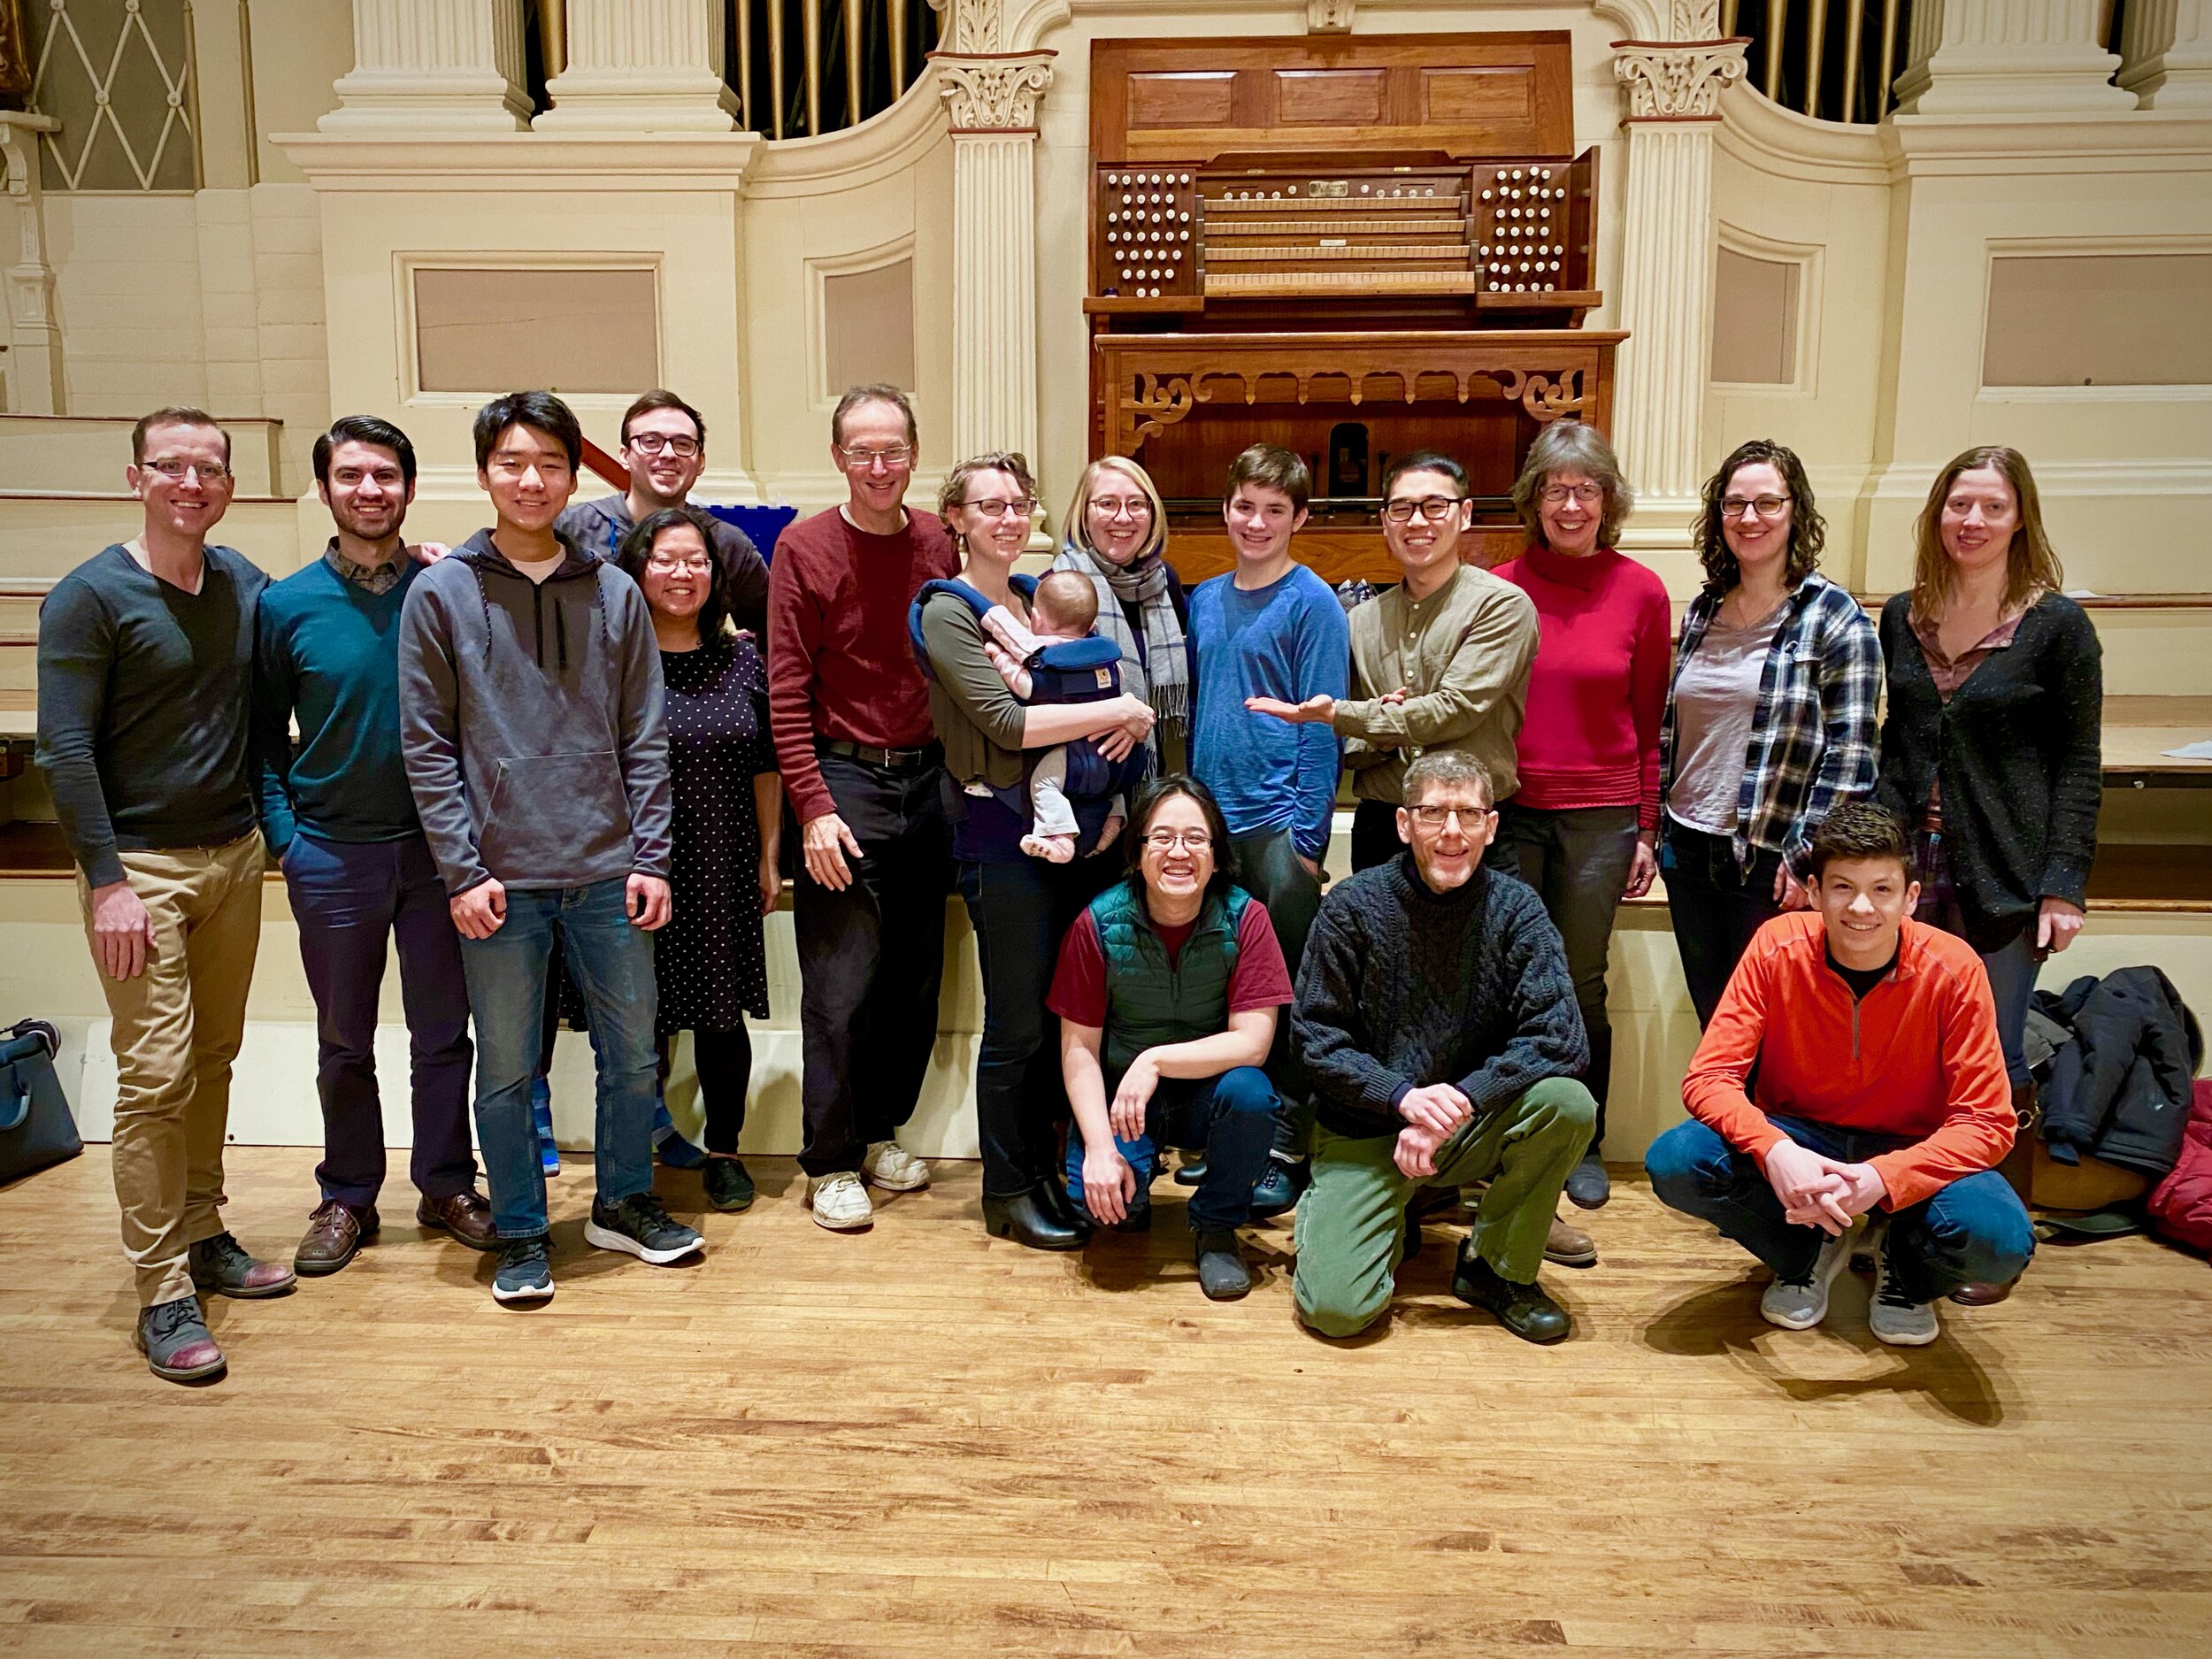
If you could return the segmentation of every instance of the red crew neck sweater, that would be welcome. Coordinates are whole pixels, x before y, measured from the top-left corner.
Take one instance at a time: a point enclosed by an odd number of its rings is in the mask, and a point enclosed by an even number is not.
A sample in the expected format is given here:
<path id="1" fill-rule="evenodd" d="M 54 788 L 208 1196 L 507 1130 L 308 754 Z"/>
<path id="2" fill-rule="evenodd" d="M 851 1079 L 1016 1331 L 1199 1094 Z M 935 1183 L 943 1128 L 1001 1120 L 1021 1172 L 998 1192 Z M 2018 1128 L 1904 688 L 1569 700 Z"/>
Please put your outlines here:
<path id="1" fill-rule="evenodd" d="M 959 560 L 949 537 L 937 518 L 910 509 L 906 530 L 880 536 L 857 530 L 834 507 L 789 526 L 776 542 L 769 579 L 769 676 L 771 726 L 785 786 L 802 824 L 836 810 L 813 750 L 817 736 L 883 749 L 919 748 L 934 737 L 926 686 L 909 637 L 909 606 L 925 581 L 956 575 Z"/>
<path id="2" fill-rule="evenodd" d="M 1658 739 L 1671 664 L 1671 613 L 1663 584 L 1651 570 L 1610 549 L 1571 557 L 1532 544 L 1493 573 L 1527 592 L 1539 614 L 1540 633 L 1517 744 L 1519 787 L 1513 799 L 1523 806 L 1552 810 L 1602 806 L 1636 806 L 1641 829 L 1655 832 L 1658 823 Z"/>

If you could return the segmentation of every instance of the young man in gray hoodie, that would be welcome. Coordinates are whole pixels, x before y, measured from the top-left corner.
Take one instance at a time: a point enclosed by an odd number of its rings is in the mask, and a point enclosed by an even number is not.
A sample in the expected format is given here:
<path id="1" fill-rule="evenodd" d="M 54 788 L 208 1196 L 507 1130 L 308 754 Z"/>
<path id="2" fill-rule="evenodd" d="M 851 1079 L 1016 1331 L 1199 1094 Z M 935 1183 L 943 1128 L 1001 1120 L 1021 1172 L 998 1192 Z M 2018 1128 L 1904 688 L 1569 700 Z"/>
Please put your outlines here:
<path id="1" fill-rule="evenodd" d="M 582 434 L 573 413 L 550 393 L 521 391 L 496 399 L 478 413 L 473 434 L 480 485 L 488 493 L 498 521 L 417 578 L 403 605 L 400 651 L 403 757 L 419 815 L 450 899 L 477 1031 L 476 1118 L 501 1251 L 492 1292 L 501 1302 L 544 1301 L 552 1294 L 544 1178 L 528 1094 L 539 1053 L 547 974 L 557 941 L 585 997 L 597 1054 L 596 1194 L 584 1234 L 588 1242 L 664 1265 L 702 1248 L 700 1235 L 671 1219 L 653 1192 L 649 1141 L 657 1074 L 656 986 L 649 934 L 669 919 L 672 805 L 662 680 L 649 609 L 631 580 L 557 531 L 556 522 L 574 491 Z"/>

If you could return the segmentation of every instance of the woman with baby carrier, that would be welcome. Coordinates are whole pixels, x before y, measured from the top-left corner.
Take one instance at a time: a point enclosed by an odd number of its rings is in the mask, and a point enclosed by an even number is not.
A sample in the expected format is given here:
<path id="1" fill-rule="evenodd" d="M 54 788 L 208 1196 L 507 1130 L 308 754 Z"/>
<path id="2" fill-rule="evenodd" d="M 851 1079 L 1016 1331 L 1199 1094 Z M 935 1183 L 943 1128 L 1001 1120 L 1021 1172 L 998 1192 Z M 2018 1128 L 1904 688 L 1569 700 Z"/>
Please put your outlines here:
<path id="1" fill-rule="evenodd" d="M 1102 665 L 1089 676 L 1096 701 L 1046 703 L 1038 695 L 1068 695 L 1076 674 L 1054 669 L 1059 656 L 1085 642 L 1046 643 L 1023 657 L 1006 640 L 1065 633 L 1034 613 L 1032 582 L 1011 573 L 1030 537 L 1036 486 L 1023 456 L 1003 451 L 975 457 L 951 468 L 940 495 L 940 512 L 963 555 L 959 579 L 925 585 L 912 609 L 913 635 L 928 685 L 933 720 L 944 748 L 957 879 L 976 933 L 986 1005 L 976 1087 L 985 1220 L 990 1232 L 1038 1249 L 1073 1249 L 1086 1242 L 1091 1225 L 1058 1182 L 1059 1126 L 1067 1118 L 1056 1032 L 1044 1002 L 1060 940 L 1081 907 L 1119 872 L 1105 851 L 1114 803 L 1138 772 L 1155 715 L 1141 699 L 1118 690 L 1118 673 Z M 1034 833 L 1033 762 L 1065 747 L 1064 795 L 1074 820 L 1072 858 L 1059 862 Z M 1032 687 L 1028 703 L 1009 680 L 1026 677 Z"/>

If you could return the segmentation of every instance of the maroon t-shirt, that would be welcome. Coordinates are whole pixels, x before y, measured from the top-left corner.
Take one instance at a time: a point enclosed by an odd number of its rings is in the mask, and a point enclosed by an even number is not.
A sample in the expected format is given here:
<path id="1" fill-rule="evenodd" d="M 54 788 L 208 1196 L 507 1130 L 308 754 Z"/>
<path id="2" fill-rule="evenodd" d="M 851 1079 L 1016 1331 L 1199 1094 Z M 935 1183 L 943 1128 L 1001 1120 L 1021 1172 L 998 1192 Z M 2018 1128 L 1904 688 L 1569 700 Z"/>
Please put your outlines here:
<path id="1" fill-rule="evenodd" d="M 1055 1014 L 1079 1026 L 1103 1028 L 1107 1017 L 1106 964 L 1094 920 L 1087 909 L 1079 915 L 1064 939 L 1046 1006 Z M 1285 958 L 1263 904 L 1256 898 L 1246 904 L 1238 932 L 1238 951 L 1229 986 L 1229 1013 L 1281 1006 L 1293 1001 L 1293 989 Z M 1195 921 L 1178 926 L 1155 926 L 1172 966 L 1196 925 Z"/>
<path id="2" fill-rule="evenodd" d="M 834 507 L 792 526 L 778 539 L 770 569 L 768 605 L 770 712 L 780 769 L 800 822 L 835 810 L 813 749 L 817 735 L 883 749 L 919 748 L 933 739 L 926 682 L 914 656 L 908 626 L 910 603 L 926 581 L 956 575 L 959 557 L 949 534 L 935 517 L 910 507 L 906 529 L 889 536 L 856 530 Z"/>

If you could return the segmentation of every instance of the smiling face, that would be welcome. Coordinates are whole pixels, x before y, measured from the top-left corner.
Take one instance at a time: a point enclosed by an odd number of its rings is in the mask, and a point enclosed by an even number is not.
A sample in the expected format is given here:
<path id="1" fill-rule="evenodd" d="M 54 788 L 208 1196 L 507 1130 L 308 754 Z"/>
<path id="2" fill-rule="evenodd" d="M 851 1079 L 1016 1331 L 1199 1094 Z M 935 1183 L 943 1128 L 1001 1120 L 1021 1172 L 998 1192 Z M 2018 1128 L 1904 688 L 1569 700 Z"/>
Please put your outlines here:
<path id="1" fill-rule="evenodd" d="M 1187 795 L 1174 794 L 1161 798 L 1141 831 L 1141 872 L 1150 893 L 1157 899 L 1164 899 L 1171 910 L 1194 904 L 1215 873 L 1217 849 L 1213 847 L 1206 815 L 1196 800 Z"/>
<path id="2" fill-rule="evenodd" d="M 127 481 L 143 503 L 147 528 L 192 539 L 204 538 L 221 518 L 232 497 L 234 483 L 229 470 L 229 445 L 219 427 L 196 424 L 165 423 L 147 429 L 142 458 L 127 467 Z"/>
<path id="3" fill-rule="evenodd" d="M 904 413 L 894 403 L 872 400 L 859 403 L 847 411 L 833 440 L 832 460 L 848 481 L 850 505 L 855 511 L 879 517 L 895 514 L 900 511 L 910 481 L 915 451 Z"/>
<path id="4" fill-rule="evenodd" d="M 1903 861 L 1893 856 L 1860 858 L 1831 857 L 1817 876 L 1814 896 L 1826 927 L 1828 945 L 1839 962 L 1854 968 L 1873 968 L 1888 962 L 1896 953 L 1902 922 L 1918 902 L 1919 884 L 1909 880 Z"/>
<path id="5" fill-rule="evenodd" d="M 1411 848 L 1418 873 L 1431 891 L 1448 894 L 1471 880 L 1496 831 L 1496 818 L 1479 784 L 1469 782 L 1432 782 L 1414 805 L 1399 807 L 1396 816 L 1400 841 Z"/>
<path id="6" fill-rule="evenodd" d="M 1724 540 L 1745 577 L 1780 568 L 1789 551 L 1793 510 L 1788 488 L 1779 469 L 1770 463 L 1758 462 L 1738 466 L 1724 486 L 1722 506 Z M 1779 503 L 1771 518 L 1760 509 Z"/>
<path id="7" fill-rule="evenodd" d="M 1263 565 L 1287 554 L 1290 539 L 1307 519 L 1307 511 L 1295 507 L 1289 494 L 1263 484 L 1248 482 L 1239 485 L 1225 504 L 1224 514 L 1233 547 L 1240 561 Z"/>
<path id="8" fill-rule="evenodd" d="M 562 443 L 551 434 L 518 423 L 508 426 L 495 440 L 485 466 L 479 470 L 479 482 L 490 496 L 501 523 L 534 534 L 549 529 L 572 497 L 577 480 Z"/>
<path id="9" fill-rule="evenodd" d="M 365 542 L 380 542 L 399 534 L 415 487 L 406 480 L 397 455 L 388 449 L 357 440 L 349 440 L 334 446 L 328 457 L 326 480 L 319 481 L 318 492 L 341 531 Z"/>
<path id="10" fill-rule="evenodd" d="M 646 411 L 630 419 L 620 457 L 629 474 L 632 491 L 660 507 L 681 503 L 703 471 L 706 461 L 697 429 L 690 417 L 680 409 L 658 408 Z M 678 454 L 679 448 L 691 450 L 688 456 Z"/>
<path id="11" fill-rule="evenodd" d="M 1406 576 L 1413 579 L 1457 564 L 1460 540 L 1471 511 L 1453 479 L 1441 472 L 1418 469 L 1401 474 L 1392 484 L 1383 511 L 1383 528 L 1386 544 Z M 1444 503 L 1451 503 L 1440 519 L 1428 518 L 1427 511 Z M 1402 511 L 1409 505 L 1415 510 L 1402 523 L 1393 517 L 1393 508 Z"/>
<path id="12" fill-rule="evenodd" d="M 1123 567 L 1130 564 L 1150 540 L 1155 513 L 1146 492 L 1125 474 L 1113 468 L 1097 467 L 1093 471 L 1084 509 L 1084 531 L 1091 548 L 1110 563 Z"/>
<path id="13" fill-rule="evenodd" d="M 1019 480 L 1010 473 L 995 468 L 980 468 L 968 476 L 963 498 L 951 511 L 951 528 L 971 557 L 1009 567 L 1025 549 L 1030 534 L 1032 500 Z"/>
<path id="14" fill-rule="evenodd" d="M 1547 547 L 1554 552 L 1571 557 L 1587 555 L 1595 549 L 1604 507 L 1602 487 L 1587 474 L 1578 470 L 1562 468 L 1549 473 L 1538 497 L 1539 515 Z"/>
<path id="15" fill-rule="evenodd" d="M 1941 507 L 1939 526 L 1943 549 L 1961 573 L 1974 573 L 2007 561 L 2022 519 L 2017 495 L 2002 472 L 1991 466 L 1964 470 L 1955 477 Z"/>
<path id="16" fill-rule="evenodd" d="M 698 529 L 686 523 L 665 526 L 657 534 L 642 569 L 640 588 L 649 607 L 658 619 L 695 620 L 710 595 L 713 574 L 712 556 Z"/>

